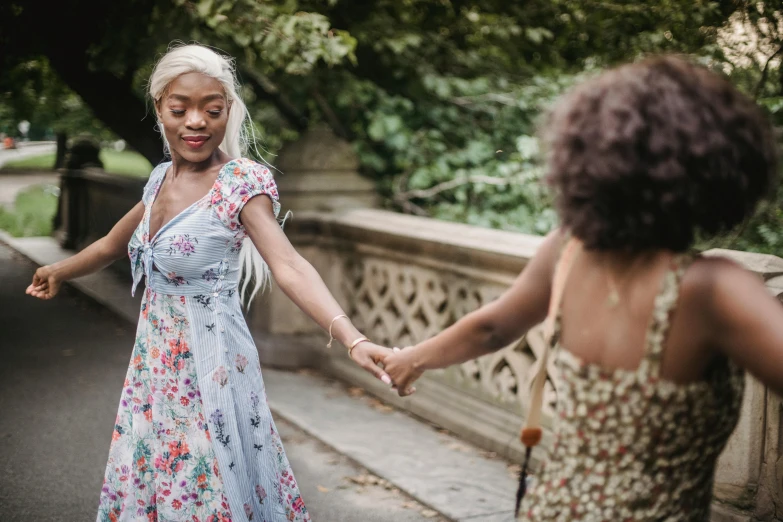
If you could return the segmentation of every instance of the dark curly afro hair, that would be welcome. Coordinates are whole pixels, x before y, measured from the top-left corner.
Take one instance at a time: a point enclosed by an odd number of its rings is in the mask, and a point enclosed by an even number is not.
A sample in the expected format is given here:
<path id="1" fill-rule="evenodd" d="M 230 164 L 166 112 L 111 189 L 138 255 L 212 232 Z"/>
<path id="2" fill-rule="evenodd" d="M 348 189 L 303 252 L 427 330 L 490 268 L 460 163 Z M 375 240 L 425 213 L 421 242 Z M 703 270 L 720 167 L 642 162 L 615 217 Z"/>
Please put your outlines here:
<path id="1" fill-rule="evenodd" d="M 759 107 L 720 76 L 681 57 L 667 56 L 652 58 L 610 70 L 576 88 L 551 111 L 543 133 L 548 152 L 547 182 L 554 188 L 557 208 L 564 228 L 583 241 L 587 249 L 638 251 L 661 249 L 683 251 L 691 247 L 697 234 L 707 236 L 731 229 L 751 215 L 760 199 L 771 189 L 777 173 L 777 156 L 773 130 Z"/>

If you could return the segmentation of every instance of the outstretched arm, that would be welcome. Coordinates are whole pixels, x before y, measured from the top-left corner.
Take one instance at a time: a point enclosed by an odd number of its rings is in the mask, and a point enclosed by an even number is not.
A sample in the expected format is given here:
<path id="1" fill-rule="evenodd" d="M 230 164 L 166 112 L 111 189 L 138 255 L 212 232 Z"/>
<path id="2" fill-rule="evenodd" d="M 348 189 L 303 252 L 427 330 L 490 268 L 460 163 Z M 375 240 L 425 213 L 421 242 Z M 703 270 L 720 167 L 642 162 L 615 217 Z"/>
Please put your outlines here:
<path id="1" fill-rule="evenodd" d="M 704 260 L 710 264 L 711 295 L 709 301 L 711 303 L 712 343 L 730 358 L 779 395 L 783 396 L 783 305 L 768 293 L 763 283 L 758 277 L 729 261 L 720 259 Z"/>
<path id="2" fill-rule="evenodd" d="M 144 212 L 144 204 L 140 202 L 117 223 L 107 235 L 93 243 L 75 255 L 57 263 L 39 268 L 34 275 L 32 284 L 26 289 L 26 294 L 42 299 L 50 299 L 56 295 L 62 282 L 96 272 L 127 254 L 127 246 L 134 231 L 142 219 Z"/>
<path id="3" fill-rule="evenodd" d="M 562 232 L 556 231 L 549 234 L 534 257 L 520 274 L 510 289 L 498 299 L 467 315 L 439 334 L 411 348 L 396 352 L 384 359 L 385 368 L 398 388 L 401 395 L 407 394 L 410 384 L 426 370 L 446 367 L 473 359 L 504 347 L 520 337 L 531 328 L 544 320 L 548 309 L 554 270 L 563 242 Z"/>
<path id="4" fill-rule="evenodd" d="M 272 202 L 268 197 L 253 197 L 243 207 L 240 216 L 240 220 L 257 249 L 267 263 L 278 286 L 294 303 L 324 329 L 328 330 L 334 318 L 345 313 L 330 292 L 320 276 L 310 263 L 301 256 L 291 244 L 274 216 Z M 351 356 L 359 365 L 389 385 L 392 381 L 377 364 L 381 357 L 390 350 L 368 342 L 363 342 L 352 350 Z M 332 325 L 332 333 L 343 345 L 348 346 L 362 335 L 349 320 L 339 319 Z"/>

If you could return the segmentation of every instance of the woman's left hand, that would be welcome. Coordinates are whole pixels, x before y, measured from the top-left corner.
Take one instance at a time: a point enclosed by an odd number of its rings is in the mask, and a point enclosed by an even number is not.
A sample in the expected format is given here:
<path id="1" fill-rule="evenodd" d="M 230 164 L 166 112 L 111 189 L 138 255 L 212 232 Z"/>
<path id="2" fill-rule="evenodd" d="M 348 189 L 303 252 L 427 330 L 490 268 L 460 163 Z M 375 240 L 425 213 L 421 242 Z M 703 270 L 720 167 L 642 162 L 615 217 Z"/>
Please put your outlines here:
<path id="1" fill-rule="evenodd" d="M 391 354 L 387 354 L 383 360 L 384 368 L 391 378 L 399 395 L 404 396 L 410 395 L 415 392 L 415 387 L 412 386 L 413 382 L 420 378 L 424 371 L 418 367 L 416 356 L 416 348 L 411 347 L 401 350 L 398 348 L 394 348 Z"/>
<path id="2" fill-rule="evenodd" d="M 350 357 L 365 370 L 374 375 L 380 380 L 388 385 L 392 385 L 392 380 L 380 365 L 382 364 L 386 356 L 392 353 L 392 350 L 370 342 L 362 342 L 351 350 Z"/>

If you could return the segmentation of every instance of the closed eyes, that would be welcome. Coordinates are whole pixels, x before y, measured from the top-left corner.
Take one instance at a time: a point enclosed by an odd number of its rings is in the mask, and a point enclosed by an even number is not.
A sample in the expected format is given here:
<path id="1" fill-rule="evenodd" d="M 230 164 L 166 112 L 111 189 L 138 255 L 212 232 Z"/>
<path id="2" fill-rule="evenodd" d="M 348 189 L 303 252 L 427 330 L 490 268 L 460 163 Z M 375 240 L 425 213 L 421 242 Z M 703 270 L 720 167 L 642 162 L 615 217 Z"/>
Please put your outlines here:
<path id="1" fill-rule="evenodd" d="M 218 110 L 211 110 L 207 111 L 207 113 L 214 117 L 217 117 L 221 115 L 223 111 L 222 109 Z M 184 110 L 171 109 L 170 113 L 176 116 L 181 116 L 185 114 L 187 112 Z"/>

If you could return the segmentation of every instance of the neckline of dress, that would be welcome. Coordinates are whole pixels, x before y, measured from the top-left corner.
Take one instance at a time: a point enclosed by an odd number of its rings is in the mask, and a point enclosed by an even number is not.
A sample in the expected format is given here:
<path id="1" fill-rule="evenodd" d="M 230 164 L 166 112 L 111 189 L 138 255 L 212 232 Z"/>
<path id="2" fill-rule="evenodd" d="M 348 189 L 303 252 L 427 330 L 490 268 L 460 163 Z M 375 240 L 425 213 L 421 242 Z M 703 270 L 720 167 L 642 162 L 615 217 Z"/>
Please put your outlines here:
<path id="1" fill-rule="evenodd" d="M 149 229 L 153 208 L 166 177 L 169 169 L 174 163 L 169 161 L 165 168 L 164 173 L 160 181 L 155 188 L 154 192 L 150 201 L 146 227 L 147 229 L 148 244 L 152 244 L 157 240 L 161 233 L 180 217 L 207 198 L 211 196 L 222 177 L 224 172 L 230 164 L 237 162 L 237 159 L 231 159 L 220 167 L 214 182 L 206 194 L 179 212 L 159 228 L 155 235 L 150 238 Z"/>
<path id="2" fill-rule="evenodd" d="M 588 361 L 570 351 L 559 343 L 557 347 L 558 351 L 556 358 L 569 366 L 572 370 L 579 371 L 584 370 L 595 373 L 613 380 L 628 379 L 638 382 L 642 372 L 643 360 L 640 365 L 632 369 L 620 367 L 605 367 L 598 363 Z M 644 385 L 656 389 L 663 389 L 667 391 L 678 391 L 682 393 L 687 393 L 697 391 L 709 391 L 713 390 L 713 384 L 710 380 L 704 379 L 681 383 L 666 377 L 656 376 Z M 730 374 L 735 365 L 731 359 L 727 359 L 727 369 Z"/>

